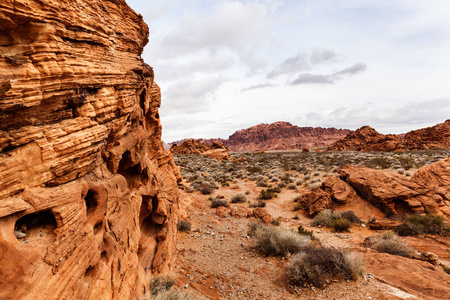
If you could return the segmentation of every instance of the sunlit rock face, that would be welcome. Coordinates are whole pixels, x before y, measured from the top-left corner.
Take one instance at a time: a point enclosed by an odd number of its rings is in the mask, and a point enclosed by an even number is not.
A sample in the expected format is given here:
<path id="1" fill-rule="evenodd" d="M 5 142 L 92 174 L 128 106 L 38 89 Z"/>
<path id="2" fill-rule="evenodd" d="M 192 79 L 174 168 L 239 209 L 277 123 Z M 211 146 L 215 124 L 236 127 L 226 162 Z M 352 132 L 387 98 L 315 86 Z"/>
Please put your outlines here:
<path id="1" fill-rule="evenodd" d="M 0 8 L 0 299 L 135 299 L 145 295 L 149 276 L 170 269 L 175 249 L 178 206 L 177 182 L 181 178 L 170 153 L 163 150 L 158 110 L 162 97 L 151 68 L 139 57 L 148 39 L 148 28 L 140 16 L 122 0 L 1 0 Z"/>

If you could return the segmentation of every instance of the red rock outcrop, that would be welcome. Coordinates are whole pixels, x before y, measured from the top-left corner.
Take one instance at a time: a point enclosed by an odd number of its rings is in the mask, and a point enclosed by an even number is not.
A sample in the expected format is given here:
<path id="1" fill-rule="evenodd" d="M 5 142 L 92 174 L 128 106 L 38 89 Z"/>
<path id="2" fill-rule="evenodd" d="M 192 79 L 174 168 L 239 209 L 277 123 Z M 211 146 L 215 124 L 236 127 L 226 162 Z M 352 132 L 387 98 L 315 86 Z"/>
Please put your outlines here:
<path id="1" fill-rule="evenodd" d="M 211 146 L 200 142 L 197 140 L 192 139 L 184 141 L 179 147 L 177 144 L 173 144 L 170 150 L 173 154 L 198 154 L 204 156 L 221 160 L 231 160 L 231 158 L 226 147 L 223 146 L 223 144 L 217 142 L 213 142 Z"/>
<path id="2" fill-rule="evenodd" d="M 261 124 L 245 129 L 237 131 L 231 135 L 228 139 L 198 139 L 197 141 L 210 145 L 214 142 L 223 143 L 229 150 L 234 152 L 243 151 L 259 151 L 278 150 L 301 149 L 313 147 L 326 146 L 331 144 L 344 137 L 352 131 L 345 129 L 310 127 L 299 127 L 287 122 L 276 122 L 269 124 Z M 184 141 L 174 142 L 180 144 Z"/>
<path id="3" fill-rule="evenodd" d="M 400 175 L 385 171 L 368 168 L 360 166 L 344 166 L 338 170 L 342 179 L 354 188 L 359 195 L 389 215 L 412 213 L 432 213 L 445 214 L 449 218 L 450 199 L 446 195 L 439 192 L 435 188 L 412 181 Z"/>
<path id="4" fill-rule="evenodd" d="M 409 213 L 431 213 L 444 215 L 450 218 L 450 202 L 449 181 L 450 159 L 446 159 L 419 169 L 414 176 L 410 179 L 396 173 L 359 166 L 345 166 L 339 169 L 340 178 L 332 177 L 323 182 L 321 186 L 301 195 L 298 201 L 310 216 L 314 215 L 324 209 L 350 205 L 361 200 L 366 201 L 388 215 L 403 215 Z"/>
<path id="5" fill-rule="evenodd" d="M 159 88 L 153 81 L 153 70 L 139 57 L 148 39 L 148 29 L 141 16 L 128 7 L 124 0 L 104 1 L 61 0 L 57 1 L 4 0 L 0 2 L 0 66 L 2 73 L 0 80 L 0 299 L 139 299 L 146 291 L 149 275 L 169 269 L 175 251 L 178 202 L 177 180 L 182 179 L 170 153 L 163 150 L 158 110 L 161 101 Z"/>
<path id="6" fill-rule="evenodd" d="M 374 129 L 368 126 L 364 126 L 351 133 L 344 138 L 336 142 L 327 149 L 329 151 L 382 151 L 413 150 L 438 149 L 446 149 L 450 148 L 450 120 L 448 120 L 443 123 L 430 127 L 409 132 L 403 135 L 391 135 L 393 134 L 384 135 L 379 133 Z"/>

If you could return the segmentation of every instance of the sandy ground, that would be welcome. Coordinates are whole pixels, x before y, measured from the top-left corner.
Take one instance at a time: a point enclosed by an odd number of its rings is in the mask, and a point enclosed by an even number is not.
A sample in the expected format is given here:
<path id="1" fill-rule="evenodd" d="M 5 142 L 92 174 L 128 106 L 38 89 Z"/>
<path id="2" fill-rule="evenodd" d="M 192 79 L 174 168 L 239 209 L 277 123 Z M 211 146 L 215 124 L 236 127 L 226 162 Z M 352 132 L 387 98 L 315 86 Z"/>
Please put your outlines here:
<path id="1" fill-rule="evenodd" d="M 354 225 L 349 233 L 335 233 L 327 228 L 307 227 L 313 230 L 315 235 L 324 246 L 348 249 L 359 252 L 369 262 L 365 276 L 355 281 L 332 282 L 324 288 L 304 287 L 293 287 L 288 285 L 284 273 L 284 266 L 289 262 L 289 258 L 264 257 L 252 249 L 252 241 L 247 235 L 247 226 L 251 219 L 243 217 L 219 217 L 216 213 L 216 209 L 211 208 L 209 197 L 196 192 L 188 194 L 182 190 L 182 200 L 186 207 L 186 215 L 192 224 L 191 233 L 178 233 L 177 258 L 171 275 L 180 287 L 195 289 L 209 299 L 450 299 L 450 275 L 446 274 L 439 266 L 433 266 L 429 263 L 377 252 L 360 246 L 364 238 L 376 233 L 364 227 Z M 277 198 L 267 201 L 266 208 L 274 218 L 282 217 L 281 227 L 296 229 L 299 225 L 308 226 L 311 220 L 301 214 L 297 220 L 292 218 L 296 215 L 292 210 L 294 203 L 292 199 L 301 192 L 284 189 Z M 255 201 L 260 189 L 252 181 L 240 181 L 236 184 L 215 190 L 211 196 L 223 195 L 228 200 L 237 193 L 249 191 L 248 200 Z M 449 238 L 441 238 L 425 240 L 421 238 L 411 238 L 412 244 L 423 251 L 429 248 L 437 252 L 441 259 L 449 259 L 450 243 Z M 407 278 L 399 278 L 396 274 L 396 265 L 400 266 L 398 272 L 403 271 L 400 267 L 419 264 L 423 264 L 415 268 L 416 277 L 411 276 L 412 280 L 417 281 L 417 276 L 421 277 L 422 269 L 430 268 L 427 281 L 439 281 L 432 284 L 409 282 Z M 370 216 L 370 208 L 365 202 L 351 207 L 358 215 Z M 230 204 L 232 207 L 243 206 L 249 210 L 248 203 Z M 388 256 L 388 266 L 383 262 Z"/>

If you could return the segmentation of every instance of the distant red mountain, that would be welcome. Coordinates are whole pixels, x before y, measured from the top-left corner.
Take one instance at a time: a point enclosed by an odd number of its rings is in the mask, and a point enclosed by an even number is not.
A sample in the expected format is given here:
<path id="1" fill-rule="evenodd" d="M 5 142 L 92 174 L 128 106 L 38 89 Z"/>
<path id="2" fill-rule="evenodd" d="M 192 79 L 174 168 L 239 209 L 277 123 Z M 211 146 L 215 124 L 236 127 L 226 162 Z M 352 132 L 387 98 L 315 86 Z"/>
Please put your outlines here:
<path id="1" fill-rule="evenodd" d="M 358 151 L 387 151 L 410 150 L 443 149 L 450 149 L 450 119 L 431 127 L 411 131 L 403 135 L 391 135 L 393 134 L 384 135 L 379 133 L 374 129 L 368 126 L 362 127 L 351 133 L 344 138 L 336 142 L 327 149 L 329 151 L 343 151 L 347 150 Z"/>
<path id="2" fill-rule="evenodd" d="M 327 128 L 315 127 L 299 127 L 287 122 L 276 122 L 269 124 L 261 124 L 245 129 L 237 131 L 231 135 L 228 139 L 198 139 L 197 141 L 210 145 L 214 142 L 218 142 L 229 148 L 229 150 L 234 152 L 241 151 L 256 151 L 279 150 L 301 149 L 306 148 L 324 146 L 330 145 L 353 131 L 346 129 Z M 172 143 L 180 145 L 184 140 Z"/>

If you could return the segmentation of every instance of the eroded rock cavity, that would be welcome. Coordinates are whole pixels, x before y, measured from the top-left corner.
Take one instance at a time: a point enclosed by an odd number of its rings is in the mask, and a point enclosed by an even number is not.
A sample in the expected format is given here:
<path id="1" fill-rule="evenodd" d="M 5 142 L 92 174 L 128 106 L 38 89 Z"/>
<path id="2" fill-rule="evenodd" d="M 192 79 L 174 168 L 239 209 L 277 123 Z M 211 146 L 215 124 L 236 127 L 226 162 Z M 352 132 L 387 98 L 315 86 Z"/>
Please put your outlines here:
<path id="1" fill-rule="evenodd" d="M 105 1 L 63 0 L 1 0 L 0 5 L 0 294 L 0 299 L 136 299 L 145 294 L 148 276 L 169 269 L 174 254 L 178 205 L 177 181 L 181 178 L 170 153 L 163 150 L 158 110 L 161 100 L 159 87 L 154 82 L 153 70 L 139 57 L 148 39 L 148 28 L 140 16 L 127 6 L 124 0 Z"/>

